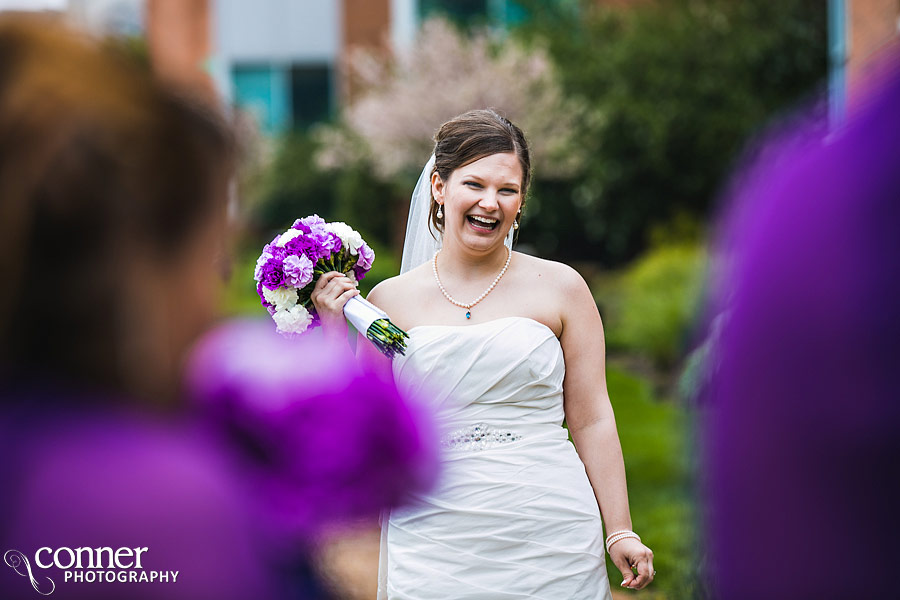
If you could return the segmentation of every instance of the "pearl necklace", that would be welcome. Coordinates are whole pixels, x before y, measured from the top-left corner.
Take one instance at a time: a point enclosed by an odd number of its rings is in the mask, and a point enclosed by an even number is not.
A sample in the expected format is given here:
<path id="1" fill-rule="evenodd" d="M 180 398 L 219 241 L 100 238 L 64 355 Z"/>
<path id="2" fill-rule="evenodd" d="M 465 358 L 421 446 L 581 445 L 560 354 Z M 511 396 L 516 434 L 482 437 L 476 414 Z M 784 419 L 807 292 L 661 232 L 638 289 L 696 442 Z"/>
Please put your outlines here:
<path id="1" fill-rule="evenodd" d="M 469 303 L 463 303 L 456 300 L 448 293 L 439 279 L 437 267 L 437 257 L 441 250 L 435 252 L 432 263 L 433 271 L 435 279 L 441 291 L 448 301 L 457 306 L 467 309 L 465 316 L 467 320 L 471 318 L 471 308 L 481 301 L 493 290 L 507 270 L 509 266 L 511 258 L 511 250 L 507 247 L 508 255 L 505 264 L 502 269 L 487 289 L 476 299 Z"/>

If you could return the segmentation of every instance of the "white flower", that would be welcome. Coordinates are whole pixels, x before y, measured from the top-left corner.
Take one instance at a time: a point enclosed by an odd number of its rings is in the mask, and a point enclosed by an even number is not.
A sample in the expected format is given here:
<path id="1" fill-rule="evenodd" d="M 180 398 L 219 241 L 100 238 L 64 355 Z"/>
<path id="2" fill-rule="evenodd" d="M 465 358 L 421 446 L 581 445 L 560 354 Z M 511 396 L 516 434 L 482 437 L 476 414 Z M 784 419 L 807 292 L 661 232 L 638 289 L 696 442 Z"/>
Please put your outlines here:
<path id="1" fill-rule="evenodd" d="M 299 230 L 293 229 L 289 229 L 279 237 L 276 247 L 284 247 L 288 242 L 297 237 L 303 234 L 303 232 Z"/>
<path id="2" fill-rule="evenodd" d="M 341 222 L 334 222 L 325 224 L 325 228 L 338 236 L 341 240 L 343 246 L 348 249 L 352 255 L 357 255 L 359 247 L 363 245 L 364 241 L 358 232 L 345 223 Z"/>
<path id="3" fill-rule="evenodd" d="M 298 300 L 298 295 L 296 290 L 292 288 L 280 287 L 275 290 L 271 290 L 263 286 L 263 294 L 266 301 L 275 306 L 276 310 L 285 310 L 294 306 Z"/>
<path id="4" fill-rule="evenodd" d="M 276 324 L 278 333 L 287 334 L 303 333 L 308 327 L 312 320 L 312 316 L 306 308 L 299 304 L 288 309 L 280 310 L 276 310 L 272 317 Z"/>

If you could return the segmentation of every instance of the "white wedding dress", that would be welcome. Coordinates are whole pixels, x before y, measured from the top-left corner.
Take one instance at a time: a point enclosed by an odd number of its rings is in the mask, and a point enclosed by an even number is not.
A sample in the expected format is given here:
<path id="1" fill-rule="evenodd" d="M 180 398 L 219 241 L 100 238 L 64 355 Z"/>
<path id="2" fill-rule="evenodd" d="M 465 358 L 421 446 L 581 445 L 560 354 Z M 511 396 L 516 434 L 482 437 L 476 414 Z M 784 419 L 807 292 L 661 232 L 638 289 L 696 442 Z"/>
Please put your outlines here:
<path id="1" fill-rule="evenodd" d="M 563 427 L 563 383 L 565 368 L 561 345 L 549 327 L 527 317 L 508 317 L 473 325 L 412 327 L 407 352 L 392 362 L 397 383 L 432 401 L 442 427 L 443 471 L 437 488 L 428 495 L 416 497 L 410 506 L 394 511 L 383 520 L 378 600 L 423 599 L 505 599 L 590 600 L 611 598 L 605 563 L 601 517 L 585 469 Z"/>

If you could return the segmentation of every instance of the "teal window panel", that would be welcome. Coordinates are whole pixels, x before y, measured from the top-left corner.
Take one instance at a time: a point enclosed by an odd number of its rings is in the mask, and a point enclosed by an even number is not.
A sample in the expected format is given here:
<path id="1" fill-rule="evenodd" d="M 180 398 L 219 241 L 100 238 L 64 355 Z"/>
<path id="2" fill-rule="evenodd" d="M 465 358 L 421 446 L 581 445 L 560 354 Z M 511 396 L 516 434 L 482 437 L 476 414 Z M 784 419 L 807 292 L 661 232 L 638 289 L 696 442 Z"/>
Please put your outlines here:
<path id="1" fill-rule="evenodd" d="M 238 65 L 232 68 L 233 96 L 235 104 L 255 115 L 262 130 L 266 134 L 273 135 L 285 130 L 291 125 L 291 114 L 289 70 L 279 65 Z"/>
<path id="2" fill-rule="evenodd" d="M 521 23 L 527 20 L 529 16 L 525 8 L 514 0 L 422 0 L 419 5 L 420 18 L 426 18 L 437 15 L 443 16 L 462 24 L 470 25 L 488 22 L 501 26 L 513 25 Z"/>
<path id="3" fill-rule="evenodd" d="M 443 16 L 461 23 L 470 23 L 476 20 L 484 20 L 488 15 L 488 4 L 489 0 L 422 0 L 419 4 L 420 18 L 427 18 L 433 16 Z"/>
<path id="4" fill-rule="evenodd" d="M 497 6 L 494 18 L 497 22 L 507 25 L 516 25 L 525 22 L 529 19 L 529 13 L 523 6 L 514 0 L 493 0 Z"/>

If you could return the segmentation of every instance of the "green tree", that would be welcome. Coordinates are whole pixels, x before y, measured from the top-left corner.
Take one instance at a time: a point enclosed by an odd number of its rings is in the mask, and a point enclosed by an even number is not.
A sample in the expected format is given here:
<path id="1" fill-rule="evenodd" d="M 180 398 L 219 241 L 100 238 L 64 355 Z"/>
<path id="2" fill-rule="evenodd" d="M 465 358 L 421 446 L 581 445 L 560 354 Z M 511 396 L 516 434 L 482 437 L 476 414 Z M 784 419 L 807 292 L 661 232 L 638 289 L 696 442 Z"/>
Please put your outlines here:
<path id="1" fill-rule="evenodd" d="M 613 265 L 630 259 L 645 247 L 650 231 L 685 213 L 701 220 L 707 216 L 722 180 L 749 136 L 760 130 L 777 114 L 792 107 L 824 80 L 827 68 L 825 3 L 811 0 L 780 0 L 776 2 L 735 2 L 731 0 L 661 0 L 614 8 L 587 1 L 580 5 L 550 0 L 521 0 L 531 16 L 516 34 L 549 49 L 566 92 L 591 106 L 580 125 L 578 144 L 587 162 L 582 177 L 555 183 L 547 193 L 538 183 L 529 217 L 536 227 L 523 227 L 522 238 L 537 245 L 558 244 L 543 251 L 558 255 L 591 255 Z"/>
<path id="2" fill-rule="evenodd" d="M 321 145 L 315 135 L 305 131 L 295 131 L 287 134 L 278 141 L 271 160 L 259 178 L 256 191 L 257 199 L 251 216 L 255 229 L 274 234 L 290 226 L 295 219 L 315 213 L 330 221 L 345 221 L 359 231 L 369 243 L 383 248 L 390 244 L 393 230 L 391 206 L 396 195 L 389 185 L 372 176 L 372 166 L 364 162 L 352 163 L 333 170 L 323 171 L 317 166 L 316 157 Z"/>

